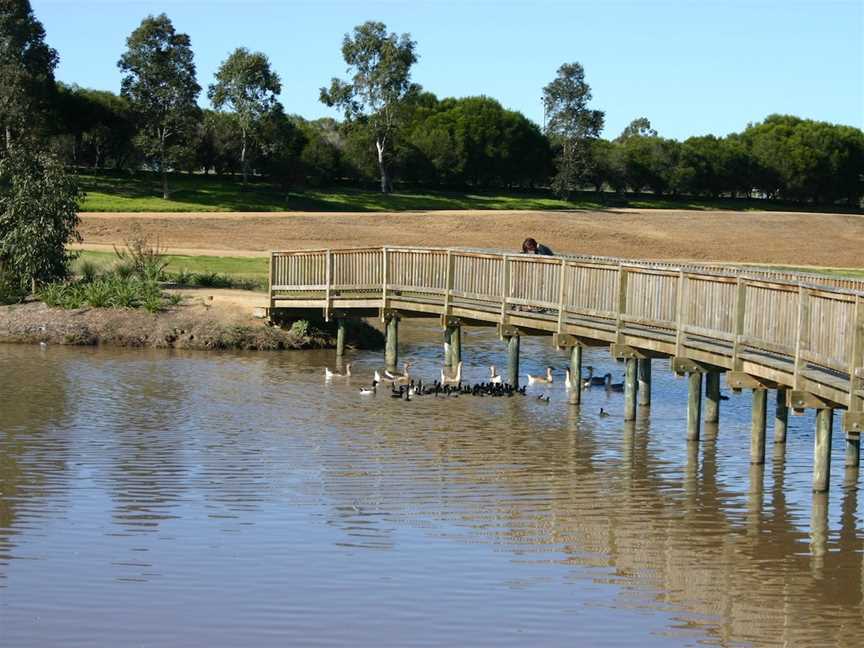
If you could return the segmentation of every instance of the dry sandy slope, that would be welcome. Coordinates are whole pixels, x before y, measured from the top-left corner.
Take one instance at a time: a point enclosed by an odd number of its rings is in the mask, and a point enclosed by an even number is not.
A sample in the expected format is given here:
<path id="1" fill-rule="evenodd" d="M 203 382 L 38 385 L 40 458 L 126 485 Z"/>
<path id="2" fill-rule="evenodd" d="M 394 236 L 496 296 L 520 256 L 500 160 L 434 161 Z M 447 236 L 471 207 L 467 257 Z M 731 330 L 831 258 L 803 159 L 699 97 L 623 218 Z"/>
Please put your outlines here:
<path id="1" fill-rule="evenodd" d="M 158 236 L 162 244 L 174 250 L 241 255 L 277 249 L 395 245 L 460 246 L 518 250 L 522 240 L 531 235 L 557 251 L 638 258 L 681 259 L 845 267 L 864 267 L 864 215 L 802 213 L 616 209 L 603 211 L 528 212 L 524 211 L 451 211 L 379 213 L 83 213 L 81 229 L 85 245 L 95 246 L 122 243 L 134 223 L 139 223 L 145 231 Z"/>

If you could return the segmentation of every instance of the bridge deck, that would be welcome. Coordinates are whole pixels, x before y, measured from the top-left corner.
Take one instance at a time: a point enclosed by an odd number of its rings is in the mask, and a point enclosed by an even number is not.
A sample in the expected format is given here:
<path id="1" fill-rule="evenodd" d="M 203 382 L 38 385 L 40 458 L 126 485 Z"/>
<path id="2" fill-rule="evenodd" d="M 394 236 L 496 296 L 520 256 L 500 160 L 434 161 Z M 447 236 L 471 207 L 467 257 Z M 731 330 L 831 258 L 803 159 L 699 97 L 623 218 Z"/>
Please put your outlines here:
<path id="1" fill-rule="evenodd" d="M 500 326 L 503 333 L 546 334 L 588 345 L 610 344 L 644 354 L 687 359 L 720 370 L 738 371 L 771 384 L 811 395 L 830 406 L 845 408 L 847 428 L 856 432 L 864 421 L 864 283 L 853 280 L 734 267 L 662 264 L 595 257 L 550 257 L 496 253 L 471 250 L 385 247 L 377 248 L 272 252 L 270 271 L 270 309 L 321 309 L 329 315 L 369 311 L 462 320 L 466 324 Z"/>

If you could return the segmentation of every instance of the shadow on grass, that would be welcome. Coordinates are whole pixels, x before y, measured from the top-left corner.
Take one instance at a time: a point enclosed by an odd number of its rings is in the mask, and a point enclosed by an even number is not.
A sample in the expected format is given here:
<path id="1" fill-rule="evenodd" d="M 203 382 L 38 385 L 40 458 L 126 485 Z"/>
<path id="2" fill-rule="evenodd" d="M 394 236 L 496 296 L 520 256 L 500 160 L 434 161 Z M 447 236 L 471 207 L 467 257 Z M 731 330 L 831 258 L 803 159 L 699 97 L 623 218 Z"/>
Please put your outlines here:
<path id="1" fill-rule="evenodd" d="M 602 201 L 594 192 L 583 192 L 568 200 L 558 199 L 548 192 L 500 193 L 440 191 L 423 188 L 407 188 L 392 194 L 349 187 L 337 187 L 284 191 L 259 178 L 254 178 L 244 187 L 237 178 L 198 175 L 172 174 L 169 178 L 170 201 L 162 198 L 160 177 L 154 173 L 140 172 L 134 175 L 116 171 L 80 173 L 82 187 L 88 194 L 82 207 L 84 211 L 152 211 L 161 212 L 184 211 L 287 211 L 340 212 L 467 210 L 579 210 L 605 211 L 623 208 L 676 210 L 773 211 L 855 213 L 862 210 L 836 205 L 812 205 L 753 199 L 722 198 L 718 199 L 658 197 L 650 194 L 633 194 L 625 196 L 605 194 Z"/>

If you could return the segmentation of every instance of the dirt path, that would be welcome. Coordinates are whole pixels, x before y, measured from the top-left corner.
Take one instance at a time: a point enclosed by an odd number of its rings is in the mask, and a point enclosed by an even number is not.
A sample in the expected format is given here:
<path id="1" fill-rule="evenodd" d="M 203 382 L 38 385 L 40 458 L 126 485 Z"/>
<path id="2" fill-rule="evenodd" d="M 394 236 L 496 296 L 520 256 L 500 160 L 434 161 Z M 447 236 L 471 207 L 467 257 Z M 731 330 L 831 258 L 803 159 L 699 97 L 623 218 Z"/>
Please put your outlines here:
<path id="1" fill-rule="evenodd" d="M 394 245 L 460 246 L 517 250 L 525 236 L 532 236 L 557 251 L 638 258 L 683 259 L 811 266 L 864 267 L 864 215 L 802 213 L 616 209 L 604 211 L 529 212 L 521 211 L 452 211 L 380 213 L 81 213 L 84 244 L 106 250 L 123 242 L 135 222 L 147 232 L 158 236 L 162 244 L 177 253 L 240 256 L 257 255 L 273 249 Z"/>

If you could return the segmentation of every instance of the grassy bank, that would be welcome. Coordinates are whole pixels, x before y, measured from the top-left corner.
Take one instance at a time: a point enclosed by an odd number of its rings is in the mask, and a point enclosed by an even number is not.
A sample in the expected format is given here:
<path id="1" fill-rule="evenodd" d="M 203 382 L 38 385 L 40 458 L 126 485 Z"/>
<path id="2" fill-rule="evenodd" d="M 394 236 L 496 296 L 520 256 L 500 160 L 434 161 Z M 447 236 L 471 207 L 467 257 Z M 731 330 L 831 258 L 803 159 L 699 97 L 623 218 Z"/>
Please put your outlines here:
<path id="1" fill-rule="evenodd" d="M 361 212 L 464 209 L 469 210 L 545 210 L 578 209 L 595 210 L 613 207 L 627 207 L 653 209 L 827 211 L 845 211 L 832 206 L 806 206 L 762 200 L 724 199 L 656 198 L 649 195 L 628 196 L 625 200 L 610 193 L 601 201 L 595 193 L 584 193 L 569 201 L 556 198 L 550 193 L 459 192 L 404 189 L 384 196 L 378 192 L 346 187 L 282 191 L 263 181 L 253 181 L 244 189 L 237 179 L 198 175 L 176 174 L 170 180 L 171 200 L 161 198 L 161 186 L 157 175 L 139 172 L 133 176 L 121 172 L 99 173 L 81 173 L 80 180 L 87 195 L 81 211 L 99 212 L 310 211 L 314 212 L 345 211 Z"/>

